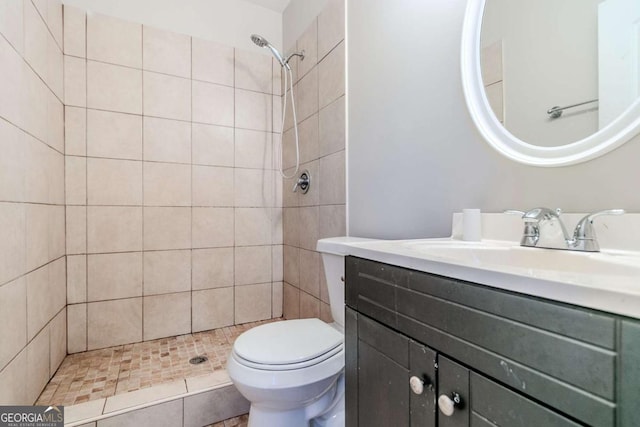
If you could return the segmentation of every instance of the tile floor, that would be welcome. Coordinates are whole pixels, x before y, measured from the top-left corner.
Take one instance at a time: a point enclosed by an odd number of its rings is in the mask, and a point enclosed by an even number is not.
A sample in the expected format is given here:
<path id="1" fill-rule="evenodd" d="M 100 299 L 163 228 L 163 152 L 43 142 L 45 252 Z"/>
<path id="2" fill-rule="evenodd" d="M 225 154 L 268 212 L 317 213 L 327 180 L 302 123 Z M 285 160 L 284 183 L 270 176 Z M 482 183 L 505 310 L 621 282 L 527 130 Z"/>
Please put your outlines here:
<path id="1" fill-rule="evenodd" d="M 248 414 L 237 417 L 223 421 L 207 426 L 205 427 L 247 427 L 248 423 Z"/>
<path id="2" fill-rule="evenodd" d="M 243 332 L 256 326 L 282 319 L 272 319 L 267 321 L 255 322 L 196 333 L 68 355 L 37 401 L 36 405 L 63 405 L 68 406 L 162 384 L 181 379 L 205 375 L 225 368 L 227 357 L 236 338 Z M 215 427 L 245 426 L 241 421 L 228 420 L 223 423 L 214 424 Z M 189 364 L 189 359 L 201 355 L 208 356 L 208 361 L 198 365 Z"/>

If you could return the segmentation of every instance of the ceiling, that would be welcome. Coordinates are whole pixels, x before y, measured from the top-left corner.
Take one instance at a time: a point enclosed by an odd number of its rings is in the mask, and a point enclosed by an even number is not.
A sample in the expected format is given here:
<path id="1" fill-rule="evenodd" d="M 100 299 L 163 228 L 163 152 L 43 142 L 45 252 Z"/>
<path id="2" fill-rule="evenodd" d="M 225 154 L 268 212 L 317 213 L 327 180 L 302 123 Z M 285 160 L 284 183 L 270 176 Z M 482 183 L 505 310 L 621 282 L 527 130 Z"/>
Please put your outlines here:
<path id="1" fill-rule="evenodd" d="M 284 11 L 291 1 L 292 0 L 245 0 L 254 4 L 267 8 L 276 12 L 281 13 Z"/>

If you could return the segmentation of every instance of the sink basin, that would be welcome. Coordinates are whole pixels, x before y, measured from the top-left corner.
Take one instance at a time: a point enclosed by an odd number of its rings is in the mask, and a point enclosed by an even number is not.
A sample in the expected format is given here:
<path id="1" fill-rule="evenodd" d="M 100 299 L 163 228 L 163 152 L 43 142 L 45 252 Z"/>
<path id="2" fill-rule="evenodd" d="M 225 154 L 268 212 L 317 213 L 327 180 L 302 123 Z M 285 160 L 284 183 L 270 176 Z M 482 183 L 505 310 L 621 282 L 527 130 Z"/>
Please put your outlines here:
<path id="1" fill-rule="evenodd" d="M 481 268 L 491 268 L 527 270 L 527 274 L 534 276 L 538 272 L 580 275 L 597 275 L 635 277 L 640 277 L 640 257 L 628 252 L 607 252 L 593 253 L 547 249 L 521 247 L 510 243 L 493 241 L 472 243 L 453 241 L 436 240 L 432 241 L 423 240 L 403 243 L 408 248 L 419 256 Z"/>

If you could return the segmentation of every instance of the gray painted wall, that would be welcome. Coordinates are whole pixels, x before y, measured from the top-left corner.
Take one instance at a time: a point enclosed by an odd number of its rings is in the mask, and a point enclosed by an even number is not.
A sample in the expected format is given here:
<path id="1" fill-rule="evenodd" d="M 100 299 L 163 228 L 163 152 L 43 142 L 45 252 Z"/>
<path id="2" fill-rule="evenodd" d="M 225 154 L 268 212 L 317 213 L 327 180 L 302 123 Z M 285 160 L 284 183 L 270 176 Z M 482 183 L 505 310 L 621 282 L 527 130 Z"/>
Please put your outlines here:
<path id="1" fill-rule="evenodd" d="M 451 213 L 466 207 L 478 207 L 487 212 L 498 212 L 507 208 L 531 208 L 537 206 L 561 207 L 568 212 L 580 212 L 620 206 L 632 212 L 640 212 L 640 137 L 601 158 L 576 166 L 549 169 L 524 166 L 503 158 L 484 141 L 476 130 L 465 105 L 460 74 L 460 53 L 461 31 L 467 0 L 397 0 L 348 0 L 348 217 L 350 235 L 383 238 L 412 238 L 450 235 Z"/>

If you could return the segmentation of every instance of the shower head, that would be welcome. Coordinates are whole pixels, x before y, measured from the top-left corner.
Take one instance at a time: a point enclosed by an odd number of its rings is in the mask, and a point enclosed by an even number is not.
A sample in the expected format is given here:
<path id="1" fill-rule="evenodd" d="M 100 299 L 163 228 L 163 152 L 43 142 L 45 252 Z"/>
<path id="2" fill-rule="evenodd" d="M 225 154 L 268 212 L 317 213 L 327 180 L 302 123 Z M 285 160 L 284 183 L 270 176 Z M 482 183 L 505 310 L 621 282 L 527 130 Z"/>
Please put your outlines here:
<path id="1" fill-rule="evenodd" d="M 265 38 L 261 36 L 256 34 L 252 34 L 251 39 L 256 45 L 262 48 L 267 48 L 271 51 L 274 56 L 283 67 L 289 68 L 289 66 L 285 59 L 284 60 L 279 51 L 268 42 Z"/>

